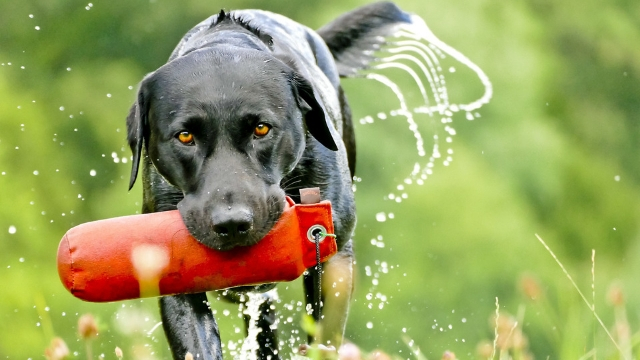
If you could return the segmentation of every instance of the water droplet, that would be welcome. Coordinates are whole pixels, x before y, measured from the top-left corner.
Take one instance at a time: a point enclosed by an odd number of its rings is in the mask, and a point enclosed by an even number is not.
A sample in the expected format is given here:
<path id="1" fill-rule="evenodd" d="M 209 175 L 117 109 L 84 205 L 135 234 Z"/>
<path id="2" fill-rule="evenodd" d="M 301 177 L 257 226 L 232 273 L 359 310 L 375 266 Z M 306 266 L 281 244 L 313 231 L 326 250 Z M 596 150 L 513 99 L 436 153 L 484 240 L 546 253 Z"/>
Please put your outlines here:
<path id="1" fill-rule="evenodd" d="M 109 93 L 108 93 L 105 95 L 109 98 L 110 98 L 113 96 Z"/>
<path id="2" fill-rule="evenodd" d="M 15 226 L 14 225 L 10 225 L 12 226 L 9 226 L 8 230 L 9 234 L 15 234 L 17 230 Z"/>
<path id="3" fill-rule="evenodd" d="M 60 111 L 64 111 L 65 109 L 65 107 L 64 106 L 60 106 L 59 109 Z"/>
<path id="4" fill-rule="evenodd" d="M 367 321 L 366 326 L 368 329 L 372 329 L 373 328 L 373 324 L 372 322 L 368 322 Z"/>
<path id="5" fill-rule="evenodd" d="M 38 170 L 34 170 L 33 173 L 33 174 L 37 176 L 38 174 L 39 176 L 39 171 Z"/>
<path id="6" fill-rule="evenodd" d="M 34 15 L 32 14 L 27 15 L 30 17 L 28 18 L 34 18 Z"/>
<path id="7" fill-rule="evenodd" d="M 23 257 L 19 258 L 19 262 L 24 263 L 25 259 L 26 258 Z"/>
<path id="8" fill-rule="evenodd" d="M 620 175 L 615 175 L 614 178 L 615 181 L 618 182 L 620 181 Z"/>
<path id="9" fill-rule="evenodd" d="M 96 170 L 92 169 L 89 174 L 91 175 L 89 176 L 93 176 L 92 177 L 96 175 Z"/>
<path id="10" fill-rule="evenodd" d="M 386 214 L 384 212 L 380 212 L 376 214 L 376 220 L 379 222 L 385 222 L 386 220 Z"/>
<path id="11" fill-rule="evenodd" d="M 40 30 L 40 26 L 35 26 L 35 30 L 38 30 L 36 31 Z"/>

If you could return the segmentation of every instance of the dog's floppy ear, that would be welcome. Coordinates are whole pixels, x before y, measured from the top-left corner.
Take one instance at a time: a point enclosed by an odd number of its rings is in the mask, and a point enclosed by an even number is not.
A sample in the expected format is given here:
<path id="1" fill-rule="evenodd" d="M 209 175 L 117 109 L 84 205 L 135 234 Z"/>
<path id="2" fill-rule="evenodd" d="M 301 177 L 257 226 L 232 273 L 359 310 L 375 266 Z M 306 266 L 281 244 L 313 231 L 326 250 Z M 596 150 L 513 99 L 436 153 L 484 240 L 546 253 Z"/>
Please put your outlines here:
<path id="1" fill-rule="evenodd" d="M 148 105 L 144 94 L 143 83 L 141 83 L 137 100 L 132 106 L 127 117 L 127 139 L 133 155 L 131 173 L 129 185 L 129 191 L 135 183 L 137 177 L 140 160 L 142 153 L 142 145 L 149 140 L 145 138 L 148 133 Z"/>
<path id="2" fill-rule="evenodd" d="M 307 128 L 310 134 L 324 146 L 330 150 L 337 151 L 338 148 L 330 130 L 332 124 L 331 120 L 327 115 L 321 100 L 319 100 L 312 86 L 308 81 L 298 74 L 294 73 L 293 77 L 291 81 L 294 93 L 299 106 L 302 110 Z"/>

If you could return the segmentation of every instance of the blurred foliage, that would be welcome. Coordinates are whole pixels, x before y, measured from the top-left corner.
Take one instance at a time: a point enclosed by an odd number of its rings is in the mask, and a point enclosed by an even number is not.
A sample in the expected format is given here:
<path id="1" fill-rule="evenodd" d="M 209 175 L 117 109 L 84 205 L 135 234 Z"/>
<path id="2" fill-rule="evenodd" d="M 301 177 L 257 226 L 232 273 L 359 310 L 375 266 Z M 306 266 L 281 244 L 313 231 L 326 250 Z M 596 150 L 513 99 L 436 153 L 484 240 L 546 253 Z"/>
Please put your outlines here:
<path id="1" fill-rule="evenodd" d="M 595 308 L 607 327 L 618 330 L 625 324 L 633 335 L 639 331 L 640 288 L 635 286 L 640 269 L 640 157 L 640 4 L 636 1 L 525 0 L 506 2 L 490 0 L 428 2 L 399 0 L 400 7 L 421 16 L 438 37 L 468 56 L 488 74 L 496 90 L 492 102 L 479 111 L 481 118 L 468 122 L 461 113 L 454 117 L 453 161 L 448 167 L 439 163 L 423 186 L 407 185 L 407 198 L 400 203 L 383 199 L 410 173 L 417 156 L 406 123 L 395 118 L 357 127 L 358 154 L 357 191 L 359 221 L 356 236 L 358 280 L 346 337 L 367 351 L 379 348 L 407 359 L 412 356 L 402 337 L 409 337 L 431 360 L 449 349 L 460 358 L 483 358 L 484 340 L 493 340 L 495 299 L 499 297 L 502 312 L 517 314 L 518 334 L 527 338 L 525 350 L 540 358 L 579 358 L 596 348 L 600 357 L 623 358 L 606 334 L 534 234 L 538 233 L 548 242 L 587 295 L 591 286 L 591 249 L 596 249 Z M 11 0 L 0 2 L 0 308 L 0 357 L 10 359 L 40 358 L 55 336 L 65 339 L 74 358 L 83 358 L 84 346 L 77 337 L 76 323 L 84 312 L 95 314 L 100 333 L 93 343 L 94 353 L 114 359 L 114 348 L 119 345 L 127 358 L 169 358 L 154 299 L 108 304 L 83 303 L 64 291 L 56 275 L 55 254 L 59 238 L 73 225 L 92 220 L 135 213 L 140 210 L 140 186 L 126 192 L 129 167 L 124 121 L 139 79 L 165 62 L 172 48 L 188 28 L 221 8 L 232 9 L 252 7 L 275 11 L 315 28 L 366 1 L 264 1 L 232 0 L 228 2 L 152 0 L 148 1 Z M 360 79 L 343 81 L 356 119 L 398 107 L 395 97 L 383 86 Z M 298 282 L 279 285 L 282 302 L 282 340 L 297 348 L 302 291 Z M 236 307 L 214 300 L 225 345 L 242 337 Z M 480 96 L 477 79 L 463 74 L 448 84 L 451 98 L 468 99 Z M 610 306 L 605 295 L 614 278 L 625 299 Z M 395 218 L 376 222 L 378 212 L 393 213 Z M 624 332 L 613 331 L 614 339 L 624 345 Z M 530 300 L 532 280 L 539 298 Z"/>

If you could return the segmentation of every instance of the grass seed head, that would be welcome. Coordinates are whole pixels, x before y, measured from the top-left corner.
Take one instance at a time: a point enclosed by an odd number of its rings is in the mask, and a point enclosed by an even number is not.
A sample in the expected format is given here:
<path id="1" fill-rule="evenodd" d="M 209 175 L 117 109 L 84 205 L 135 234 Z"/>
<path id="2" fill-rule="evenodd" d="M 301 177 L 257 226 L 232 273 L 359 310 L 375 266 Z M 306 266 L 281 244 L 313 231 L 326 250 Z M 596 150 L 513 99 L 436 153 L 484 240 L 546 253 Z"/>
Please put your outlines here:
<path id="1" fill-rule="evenodd" d="M 56 337 L 52 339 L 52 340 L 49 346 L 45 351 L 45 358 L 48 360 L 62 360 L 67 358 L 70 354 L 69 349 L 64 341 L 60 337 Z"/>
<path id="2" fill-rule="evenodd" d="M 360 360 L 362 359 L 362 355 L 360 350 L 355 344 L 351 343 L 343 343 L 338 351 L 339 355 L 339 359 L 344 360 Z"/>
<path id="3" fill-rule="evenodd" d="M 442 360 L 455 360 L 457 359 L 454 353 L 449 351 L 446 351 L 443 353 Z"/>
<path id="4" fill-rule="evenodd" d="M 493 351 L 493 346 L 491 342 L 487 341 L 482 341 L 484 342 L 479 343 L 476 349 L 476 353 L 477 353 L 479 358 L 482 359 L 489 359 L 492 357 Z"/>
<path id="5" fill-rule="evenodd" d="M 520 280 L 520 287 L 525 296 L 530 299 L 535 301 L 541 298 L 542 294 L 542 290 L 538 280 L 534 277 L 530 275 L 523 275 Z"/>
<path id="6" fill-rule="evenodd" d="M 98 329 L 97 324 L 93 315 L 89 314 L 83 314 L 78 321 L 78 332 L 80 337 L 84 340 L 90 339 L 96 337 L 98 334 Z"/>
<path id="7" fill-rule="evenodd" d="M 607 296 L 609 303 L 616 307 L 619 307 L 624 306 L 625 302 L 624 294 L 622 290 L 622 287 L 617 283 L 613 283 L 609 288 L 609 290 Z"/>
<path id="8" fill-rule="evenodd" d="M 373 351 L 372 351 L 369 358 L 371 359 L 369 360 L 391 360 L 391 357 L 386 353 L 381 350 L 377 349 Z"/>
<path id="9" fill-rule="evenodd" d="M 123 357 L 123 352 L 120 348 L 116 346 L 115 350 L 115 354 L 118 359 L 122 359 Z"/>

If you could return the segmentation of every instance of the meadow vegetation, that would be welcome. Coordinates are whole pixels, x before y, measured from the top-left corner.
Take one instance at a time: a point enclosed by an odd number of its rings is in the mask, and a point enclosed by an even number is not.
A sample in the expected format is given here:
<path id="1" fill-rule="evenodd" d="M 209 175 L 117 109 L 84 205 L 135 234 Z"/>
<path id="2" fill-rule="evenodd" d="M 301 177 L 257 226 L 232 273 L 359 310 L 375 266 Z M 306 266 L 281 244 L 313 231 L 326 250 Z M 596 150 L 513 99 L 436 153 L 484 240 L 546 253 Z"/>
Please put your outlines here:
<path id="1" fill-rule="evenodd" d="M 355 117 L 358 148 L 356 191 L 359 223 L 355 235 L 357 286 L 345 337 L 368 359 L 382 359 L 382 354 L 403 359 L 632 359 L 640 356 L 640 129 L 640 2 L 618 0 L 605 2 L 593 0 L 449 1 L 397 0 L 401 8 L 420 15 L 438 37 L 466 55 L 486 72 L 494 86 L 494 98 L 469 122 L 461 112 L 453 117 L 452 161 L 446 166 L 439 160 L 424 185 L 404 182 L 419 158 L 408 124 L 398 116 L 361 125 L 359 119 L 399 107 L 391 90 L 364 78 L 343 81 Z M 15 0 L 0 2 L 0 353 L 2 359 L 40 359 L 46 351 L 68 353 L 69 358 L 169 359 L 155 298 L 97 305 L 80 301 L 68 294 L 57 277 L 55 258 L 58 242 L 69 227 L 88 221 L 140 212 L 141 187 L 127 191 L 130 162 L 124 121 L 141 77 L 164 63 L 182 34 L 197 22 L 220 10 L 254 7 L 279 12 L 314 28 L 367 1 L 358 0 L 288 1 L 275 0 L 183 1 L 66 1 Z M 298 282 L 279 285 L 282 338 L 287 352 L 302 343 L 302 288 Z M 210 298 L 218 318 L 227 354 L 235 351 L 244 332 L 238 307 L 217 300 L 213 293 Z M 481 91 L 477 79 L 460 68 L 447 83 L 451 98 L 476 99 Z M 588 300 L 587 304 L 535 234 L 549 245 Z M 431 139 L 440 119 L 423 117 L 418 122 L 425 139 Z M 78 323 L 84 314 L 92 314 L 94 323 L 78 334 Z M 407 84 L 407 95 L 417 96 Z"/>

